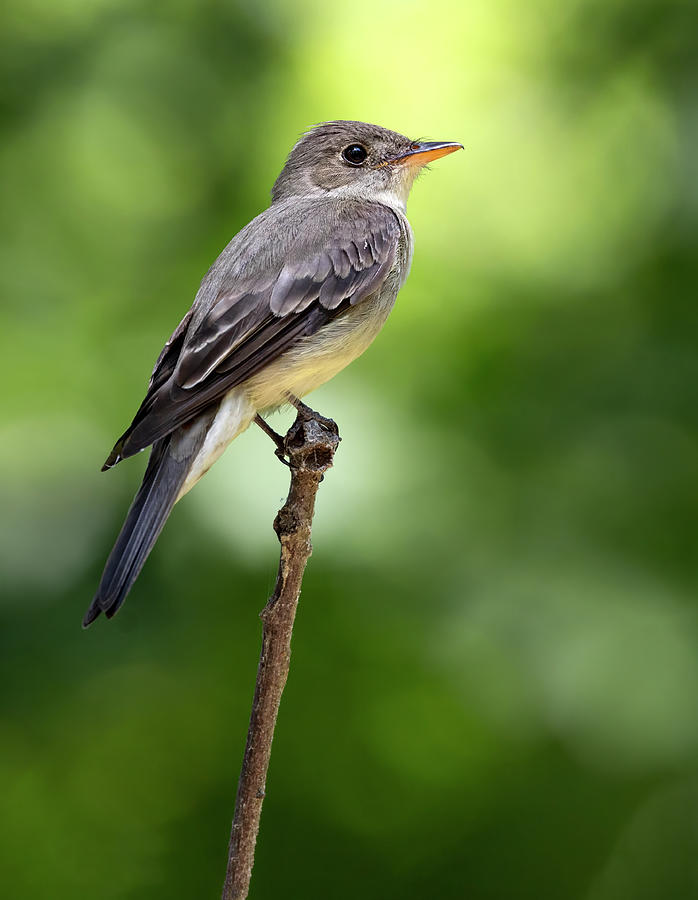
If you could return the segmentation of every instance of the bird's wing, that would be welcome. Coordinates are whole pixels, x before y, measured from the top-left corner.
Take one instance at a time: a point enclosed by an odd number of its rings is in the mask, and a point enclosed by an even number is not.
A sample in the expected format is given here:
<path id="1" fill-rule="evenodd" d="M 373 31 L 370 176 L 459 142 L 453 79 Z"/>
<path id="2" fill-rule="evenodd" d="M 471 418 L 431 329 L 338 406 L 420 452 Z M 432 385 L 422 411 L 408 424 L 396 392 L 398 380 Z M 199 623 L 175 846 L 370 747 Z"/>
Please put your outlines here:
<path id="1" fill-rule="evenodd" d="M 193 327 L 188 314 L 168 342 L 155 367 L 145 399 L 129 428 L 117 443 L 105 465 L 105 469 L 162 438 L 198 414 L 289 349 L 298 339 L 312 334 L 353 306 L 371 296 L 380 286 L 395 263 L 401 230 L 395 213 L 378 204 L 357 204 L 359 214 L 335 217 L 310 233 L 302 230 L 279 265 L 249 279 L 237 278 L 222 286 L 206 314 Z"/>

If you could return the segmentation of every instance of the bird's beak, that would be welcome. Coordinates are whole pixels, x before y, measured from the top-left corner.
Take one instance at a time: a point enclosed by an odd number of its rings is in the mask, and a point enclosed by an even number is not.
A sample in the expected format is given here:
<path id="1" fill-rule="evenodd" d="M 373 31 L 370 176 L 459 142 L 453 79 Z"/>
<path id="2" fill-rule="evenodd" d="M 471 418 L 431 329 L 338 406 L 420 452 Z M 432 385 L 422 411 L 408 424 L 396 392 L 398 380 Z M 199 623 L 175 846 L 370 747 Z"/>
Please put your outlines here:
<path id="1" fill-rule="evenodd" d="M 420 167 L 434 160 L 464 148 L 462 144 L 455 142 L 420 142 L 412 144 L 409 150 L 392 161 L 401 165 Z"/>

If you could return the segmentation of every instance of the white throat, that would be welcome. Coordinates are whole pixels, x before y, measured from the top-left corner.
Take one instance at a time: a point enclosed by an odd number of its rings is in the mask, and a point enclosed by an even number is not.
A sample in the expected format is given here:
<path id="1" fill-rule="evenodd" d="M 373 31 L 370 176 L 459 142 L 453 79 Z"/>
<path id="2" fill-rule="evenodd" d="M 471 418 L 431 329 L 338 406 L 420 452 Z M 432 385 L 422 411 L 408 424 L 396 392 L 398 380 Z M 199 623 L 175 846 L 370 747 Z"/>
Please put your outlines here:
<path id="1" fill-rule="evenodd" d="M 372 186 L 359 183 L 344 185 L 329 192 L 333 197 L 357 199 L 374 203 L 379 203 L 402 213 L 406 213 L 406 204 L 411 186 L 411 180 L 402 179 L 397 183 L 377 190 Z M 323 192 L 326 197 L 328 194 Z"/>

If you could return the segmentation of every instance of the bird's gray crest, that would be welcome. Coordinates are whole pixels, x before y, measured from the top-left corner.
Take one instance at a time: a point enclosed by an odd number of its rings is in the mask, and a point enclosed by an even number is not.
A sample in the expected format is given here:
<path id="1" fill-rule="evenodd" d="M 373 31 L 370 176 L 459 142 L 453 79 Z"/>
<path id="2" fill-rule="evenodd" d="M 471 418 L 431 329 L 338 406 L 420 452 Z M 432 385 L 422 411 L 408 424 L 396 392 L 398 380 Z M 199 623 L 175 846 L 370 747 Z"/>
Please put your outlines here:
<path id="1" fill-rule="evenodd" d="M 272 201 L 290 196 L 307 193 L 309 187 L 327 190 L 367 177 L 368 173 L 373 173 L 373 180 L 385 182 L 389 181 L 389 171 L 378 172 L 377 167 L 407 151 L 412 143 L 411 139 L 397 132 L 368 123 L 346 120 L 337 120 L 318 124 L 304 133 L 291 150 L 285 164 L 272 189 Z M 367 167 L 355 168 L 344 162 L 341 157 L 342 150 L 353 143 L 361 144 L 368 152 Z"/>

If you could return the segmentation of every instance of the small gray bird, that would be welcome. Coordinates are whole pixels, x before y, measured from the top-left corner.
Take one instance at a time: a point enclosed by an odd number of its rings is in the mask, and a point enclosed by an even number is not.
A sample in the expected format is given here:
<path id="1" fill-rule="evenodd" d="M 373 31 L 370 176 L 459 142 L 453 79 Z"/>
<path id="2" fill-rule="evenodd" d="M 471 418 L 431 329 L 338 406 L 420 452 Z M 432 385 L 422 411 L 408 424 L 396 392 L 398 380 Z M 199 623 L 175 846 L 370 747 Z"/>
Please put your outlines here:
<path id="1" fill-rule="evenodd" d="M 152 445 L 145 476 L 106 564 L 98 590 L 82 622 L 85 628 L 103 611 L 109 619 L 117 612 L 139 573 L 176 501 L 189 491 L 219 457 L 230 442 L 256 420 L 264 428 L 260 415 L 301 398 L 342 370 L 368 347 L 384 324 L 410 268 L 413 240 L 405 210 L 408 194 L 419 171 L 427 163 L 463 147 L 454 142 L 417 142 L 390 130 L 361 122 L 333 121 L 314 127 L 296 143 L 273 187 L 271 206 L 242 229 L 230 242 L 204 277 L 192 306 L 168 340 L 155 365 L 145 397 L 132 422 L 105 462 L 104 470 Z"/>

